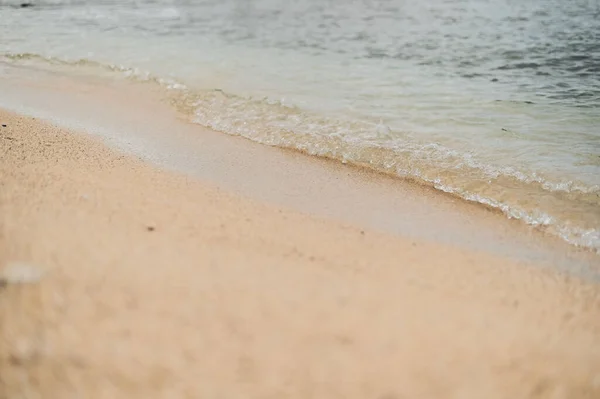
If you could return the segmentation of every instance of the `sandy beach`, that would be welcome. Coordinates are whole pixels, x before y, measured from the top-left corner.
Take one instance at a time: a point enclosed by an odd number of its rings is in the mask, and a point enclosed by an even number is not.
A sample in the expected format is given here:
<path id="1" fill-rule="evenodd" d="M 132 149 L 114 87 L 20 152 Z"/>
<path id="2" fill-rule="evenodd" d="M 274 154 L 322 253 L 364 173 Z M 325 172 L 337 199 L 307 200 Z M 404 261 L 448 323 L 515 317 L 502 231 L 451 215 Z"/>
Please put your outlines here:
<path id="1" fill-rule="evenodd" d="M 236 195 L 205 182 L 164 170 L 108 148 L 95 138 L 5 111 L 0 111 L 0 174 L 0 398 L 368 398 L 385 399 L 418 398 L 600 398 L 600 291 L 597 284 L 494 255 L 352 226 Z"/>

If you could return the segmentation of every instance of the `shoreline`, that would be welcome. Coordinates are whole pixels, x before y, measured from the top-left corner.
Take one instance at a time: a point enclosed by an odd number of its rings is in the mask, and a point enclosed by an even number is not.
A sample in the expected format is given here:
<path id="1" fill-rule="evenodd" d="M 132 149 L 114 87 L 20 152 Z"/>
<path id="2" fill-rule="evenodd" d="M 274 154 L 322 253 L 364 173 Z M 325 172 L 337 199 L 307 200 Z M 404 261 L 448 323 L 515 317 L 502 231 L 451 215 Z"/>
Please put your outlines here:
<path id="1" fill-rule="evenodd" d="M 418 184 L 357 167 L 344 165 L 322 158 L 308 157 L 303 153 L 259 144 L 240 137 L 226 135 L 191 123 L 169 106 L 164 91 L 154 86 L 86 74 L 68 75 L 63 71 L 12 68 L 6 66 L 5 76 L 0 79 L 0 89 L 3 93 L 0 106 L 18 113 L 37 117 L 67 128 L 83 131 L 101 139 L 110 147 L 150 162 L 161 168 L 183 174 L 240 195 L 280 207 L 294 209 L 320 217 L 380 231 L 509 257 L 517 261 L 533 262 L 600 282 L 599 256 L 591 252 L 580 249 L 518 221 L 508 219 L 500 213 Z"/>
<path id="2" fill-rule="evenodd" d="M 423 173 L 418 165 L 400 167 L 398 173 L 389 170 L 394 163 L 412 162 L 413 153 L 392 155 L 366 145 L 364 154 L 353 157 L 354 151 L 342 140 L 338 144 L 324 140 L 324 148 L 320 148 L 321 139 L 299 136 L 281 131 L 272 132 L 268 125 L 252 123 L 252 116 L 247 122 L 234 117 L 236 126 L 228 126 L 227 106 L 217 104 L 215 112 L 222 116 L 215 125 L 210 117 L 202 122 L 202 112 L 212 113 L 211 108 L 204 109 L 193 104 L 194 98 L 199 98 L 199 104 L 220 101 L 211 97 L 212 91 L 197 90 L 176 82 L 164 81 L 156 76 L 138 75 L 137 71 L 124 69 L 121 73 L 114 72 L 114 67 L 99 64 L 75 66 L 70 64 L 60 65 L 41 64 L 37 60 L 26 65 L 6 63 L 0 63 L 0 67 L 5 69 L 18 81 L 31 80 L 47 89 L 54 84 L 46 81 L 60 79 L 65 86 L 77 91 L 83 86 L 91 86 L 104 83 L 114 91 L 107 102 L 118 104 L 124 108 L 131 108 L 131 104 L 120 99 L 120 90 L 136 91 L 148 93 L 171 111 L 160 110 L 163 116 L 169 113 L 168 119 L 173 119 L 175 113 L 180 120 L 197 125 L 197 134 L 203 134 L 208 130 L 222 132 L 247 139 L 251 142 L 287 150 L 297 151 L 303 155 L 315 154 L 318 159 L 333 159 L 335 163 L 360 169 L 364 169 L 402 181 L 405 186 L 412 185 L 412 191 L 433 188 L 437 194 L 478 206 L 487 210 L 500 213 L 507 219 L 516 220 L 530 229 L 565 242 L 574 247 L 599 255 L 597 248 L 597 226 L 594 222 L 597 208 L 591 206 L 598 200 L 594 194 L 598 185 L 588 187 L 590 191 L 577 183 L 577 178 L 553 181 L 549 176 L 523 174 L 508 167 L 497 175 L 493 171 L 498 165 L 473 164 L 468 160 L 458 165 L 440 168 L 433 176 L 425 172 L 428 168 L 423 169 Z M 450 176 L 458 170 L 462 170 L 463 166 L 476 169 L 485 174 L 486 178 L 473 176 L 462 183 L 453 182 Z M 522 187 L 519 195 L 512 191 L 512 184 L 525 184 L 528 188 Z M 554 196 L 569 198 L 575 202 L 563 202 Z M 7 107 L 16 101 L 11 98 L 3 105 Z M 349 154 L 350 159 L 347 164 L 341 154 Z M 51 118 L 66 112 L 50 112 Z M 467 170 L 463 170 L 466 176 L 472 175 Z M 145 153 L 137 148 L 132 152 Z M 155 102 L 144 99 L 144 104 Z M 439 154 L 441 163 L 445 157 Z M 109 94 L 104 86 L 101 90 Z M 241 124 L 243 128 L 238 128 L 236 124 Z M 515 179 L 513 183 L 505 180 Z M 512 157 L 507 153 L 506 159 Z M 112 72 L 103 69 L 108 67 Z M 75 116 L 79 122 L 81 117 Z M 409 168 L 412 172 L 405 173 Z M 436 146 L 435 140 L 431 145 Z M 134 98 L 134 102 L 141 102 Z"/>
<path id="3" fill-rule="evenodd" d="M 293 210 L 229 192 L 207 182 L 157 167 L 106 147 L 100 140 L 0 109 L 0 118 L 8 127 L 0 129 L 0 228 L 0 266 L 2 273 L 20 263 L 42 275 L 38 282 L 9 281 L 0 291 L 0 396 L 36 395 L 61 398 L 79 394 L 86 397 L 308 397 L 381 398 L 424 397 L 500 398 L 597 397 L 600 393 L 600 291 L 597 284 L 503 257 L 432 241 L 383 232 Z"/>

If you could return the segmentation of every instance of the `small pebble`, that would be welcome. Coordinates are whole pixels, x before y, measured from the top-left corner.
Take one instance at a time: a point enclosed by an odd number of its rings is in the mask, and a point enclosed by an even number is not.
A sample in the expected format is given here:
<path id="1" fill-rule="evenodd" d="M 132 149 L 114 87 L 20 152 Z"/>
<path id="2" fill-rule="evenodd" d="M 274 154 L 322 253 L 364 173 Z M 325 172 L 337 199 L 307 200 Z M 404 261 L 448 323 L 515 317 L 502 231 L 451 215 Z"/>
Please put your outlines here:
<path id="1" fill-rule="evenodd" d="M 147 226 L 147 231 L 151 232 L 154 231 L 155 231 L 155 227 L 151 226 Z"/>
<path id="2" fill-rule="evenodd" d="M 42 270 L 30 264 L 18 262 L 13 262 L 0 270 L 0 286 L 11 284 L 30 284 L 39 282 L 44 274 Z"/>
<path id="3" fill-rule="evenodd" d="M 7 125 L 6 124 L 2 124 L 2 127 L 7 127 Z"/>

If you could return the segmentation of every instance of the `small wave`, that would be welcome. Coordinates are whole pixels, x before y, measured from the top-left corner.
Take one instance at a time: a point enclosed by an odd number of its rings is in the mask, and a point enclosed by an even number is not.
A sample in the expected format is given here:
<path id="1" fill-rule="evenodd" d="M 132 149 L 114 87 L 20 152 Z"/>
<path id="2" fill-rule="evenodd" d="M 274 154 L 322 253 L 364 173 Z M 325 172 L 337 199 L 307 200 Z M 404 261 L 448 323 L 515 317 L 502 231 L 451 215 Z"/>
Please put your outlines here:
<path id="1" fill-rule="evenodd" d="M 196 110 L 194 122 L 218 131 L 247 138 L 263 144 L 293 149 L 312 155 L 329 158 L 429 185 L 439 190 L 472 202 L 476 202 L 500 211 L 510 218 L 517 219 L 561 237 L 572 244 L 595 250 L 600 250 L 600 238 L 596 229 L 587 229 L 571 226 L 550 212 L 538 209 L 534 203 L 520 205 L 519 196 L 530 197 L 547 196 L 557 193 L 567 194 L 569 198 L 560 198 L 568 203 L 585 202 L 599 207 L 600 202 L 600 187 L 569 181 L 550 181 L 536 173 L 527 173 L 512 167 L 499 167 L 480 163 L 472 154 L 459 152 L 436 143 L 421 143 L 400 139 L 385 126 L 363 123 L 327 119 L 305 114 L 301 110 L 262 100 L 246 99 L 221 92 L 195 94 L 187 108 Z M 500 193 L 502 199 L 486 196 L 485 192 Z"/>
<path id="2" fill-rule="evenodd" d="M 520 63 L 508 64 L 498 67 L 497 70 L 506 70 L 525 69 L 536 69 L 540 67 L 541 66 L 537 63 L 527 62 L 524 62 Z"/>
<path id="3" fill-rule="evenodd" d="M 152 82 L 170 90 L 186 90 L 188 87 L 174 79 L 157 77 L 149 72 L 136 68 L 128 67 L 117 64 L 107 64 L 92 60 L 79 58 L 72 60 L 68 60 L 50 56 L 45 56 L 33 53 L 7 53 L 0 56 L 6 60 L 17 62 L 24 62 L 28 61 L 39 62 L 58 66 L 71 67 L 78 67 L 99 69 L 108 72 L 115 72 L 121 74 L 121 76 L 140 82 Z"/>
<path id="4" fill-rule="evenodd" d="M 100 69 L 135 81 L 156 84 L 166 89 L 173 106 L 190 117 L 194 122 L 220 132 L 243 137 L 267 145 L 297 150 L 315 156 L 328 158 L 428 185 L 442 192 L 500 211 L 509 218 L 519 220 L 563 239 L 571 244 L 600 253 L 600 231 L 598 226 L 586 227 L 584 217 L 600 208 L 600 186 L 574 181 L 554 181 L 534 171 L 521 170 L 515 167 L 491 165 L 481 162 L 474 153 L 457 151 L 437 143 L 416 141 L 408 132 L 395 132 L 382 123 L 332 118 L 307 112 L 290 104 L 266 98 L 243 97 L 218 89 L 206 91 L 195 91 L 176 79 L 158 77 L 146 71 L 119 65 L 105 64 L 86 59 L 66 60 L 29 53 L 5 54 L 0 57 L 13 62 L 36 61 L 54 65 Z M 558 210 L 576 208 L 584 205 L 588 207 L 579 213 L 580 220 L 574 222 Z M 552 206 L 538 204 L 537 199 L 548 199 Z"/>

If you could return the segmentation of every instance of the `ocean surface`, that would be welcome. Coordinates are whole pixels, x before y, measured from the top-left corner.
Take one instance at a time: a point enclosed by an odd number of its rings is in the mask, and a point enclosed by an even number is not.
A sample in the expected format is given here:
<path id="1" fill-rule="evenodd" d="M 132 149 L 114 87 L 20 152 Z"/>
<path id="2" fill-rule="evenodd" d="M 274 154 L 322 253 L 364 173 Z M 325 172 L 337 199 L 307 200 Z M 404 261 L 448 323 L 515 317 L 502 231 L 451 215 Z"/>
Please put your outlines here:
<path id="1" fill-rule="evenodd" d="M 21 7 L 22 1 L 0 0 L 0 63 L 28 66 L 45 65 L 65 72 L 82 70 L 161 86 L 172 105 L 192 121 L 221 132 L 366 167 L 431 186 L 448 193 L 493 208 L 583 248 L 600 253 L 600 0 L 300 0 L 176 0 L 168 1 L 130 0 L 33 0 L 30 7 Z"/>

